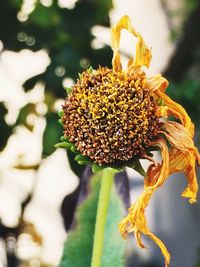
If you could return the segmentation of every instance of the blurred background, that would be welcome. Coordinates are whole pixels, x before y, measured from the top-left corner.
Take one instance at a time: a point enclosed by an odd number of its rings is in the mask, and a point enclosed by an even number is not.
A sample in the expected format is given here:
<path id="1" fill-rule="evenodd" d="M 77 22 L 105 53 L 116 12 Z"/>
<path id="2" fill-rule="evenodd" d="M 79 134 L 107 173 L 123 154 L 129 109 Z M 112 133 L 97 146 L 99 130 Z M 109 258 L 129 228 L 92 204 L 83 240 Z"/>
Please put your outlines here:
<path id="1" fill-rule="evenodd" d="M 152 47 L 153 56 L 149 74 L 162 73 L 170 80 L 169 95 L 184 106 L 196 125 L 196 145 L 200 146 L 199 133 L 200 104 L 200 1 L 196 0 L 122 0 L 0 0 L 0 267 L 17 267 L 58 266 L 62 252 L 63 244 L 67 237 L 67 231 L 73 208 L 66 199 L 79 185 L 79 176 L 83 173 L 83 169 L 73 163 L 71 155 L 54 147 L 62 134 L 62 128 L 58 123 L 57 111 L 61 108 L 66 92 L 64 88 L 70 87 L 76 80 L 77 74 L 92 65 L 95 69 L 99 65 L 111 67 L 112 52 L 110 46 L 110 26 L 117 22 L 123 14 L 129 15 L 135 28 L 142 34 L 148 46 Z M 200 204 L 192 206 L 179 197 L 186 184 L 184 175 L 177 175 L 170 178 L 164 187 L 155 194 L 147 212 L 150 229 L 164 241 L 172 254 L 171 267 L 200 267 Z M 162 258 L 159 249 L 150 241 L 146 240 L 148 250 L 143 251 L 137 248 L 132 238 L 129 242 L 127 266 L 142 267 L 163 266 Z M 134 52 L 134 40 L 127 33 L 123 33 L 121 45 L 123 65 Z M 132 202 L 142 190 L 143 180 L 134 172 L 127 168 L 131 190 Z"/>

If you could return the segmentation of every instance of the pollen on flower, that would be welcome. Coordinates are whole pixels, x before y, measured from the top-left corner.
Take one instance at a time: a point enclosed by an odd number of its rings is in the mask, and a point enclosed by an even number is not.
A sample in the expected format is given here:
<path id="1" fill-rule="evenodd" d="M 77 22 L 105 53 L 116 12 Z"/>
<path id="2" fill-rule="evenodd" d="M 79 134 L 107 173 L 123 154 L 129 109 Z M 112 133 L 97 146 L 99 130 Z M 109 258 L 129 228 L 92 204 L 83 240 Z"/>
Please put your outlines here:
<path id="1" fill-rule="evenodd" d="M 144 154 L 145 150 L 153 139 L 156 137 L 159 130 L 159 119 L 156 114 L 157 106 L 156 101 L 148 90 L 145 85 L 145 76 L 141 75 L 137 77 L 130 73 L 122 71 L 117 71 L 104 67 L 100 67 L 96 70 L 83 72 L 75 85 L 73 86 L 71 94 L 66 99 L 63 108 L 64 114 L 62 118 L 64 125 L 64 133 L 76 146 L 81 153 L 89 157 L 100 164 L 109 163 L 113 163 L 119 161 L 125 161 L 130 159 L 136 155 Z"/>

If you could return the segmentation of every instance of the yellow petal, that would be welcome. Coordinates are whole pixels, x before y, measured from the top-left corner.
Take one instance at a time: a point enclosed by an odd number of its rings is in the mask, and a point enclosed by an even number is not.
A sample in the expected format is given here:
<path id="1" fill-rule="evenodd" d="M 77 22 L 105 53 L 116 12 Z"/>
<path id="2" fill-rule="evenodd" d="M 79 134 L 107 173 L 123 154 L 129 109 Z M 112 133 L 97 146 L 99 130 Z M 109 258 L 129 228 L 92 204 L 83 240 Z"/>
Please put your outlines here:
<path id="1" fill-rule="evenodd" d="M 146 79 L 145 84 L 149 91 L 156 91 L 158 90 L 162 92 L 165 92 L 166 88 L 168 87 L 169 83 L 165 78 L 160 75 L 162 74 L 157 74 L 154 76 L 150 77 Z"/>
<path id="2" fill-rule="evenodd" d="M 165 246 L 161 240 L 151 233 L 148 234 L 148 236 L 158 245 L 161 250 L 162 253 L 164 257 L 165 263 L 165 267 L 168 267 L 170 262 L 170 255 Z"/>
<path id="3" fill-rule="evenodd" d="M 127 16 L 123 16 L 117 24 L 112 28 L 111 35 L 111 46 L 113 50 L 113 57 L 112 61 L 113 69 L 117 71 L 122 69 L 121 65 L 119 52 L 119 48 L 121 32 L 122 29 L 125 29 L 138 38 L 138 41 L 136 45 L 136 51 L 135 60 L 134 60 L 130 63 L 129 64 L 130 68 L 132 66 L 145 66 L 148 68 L 150 63 L 151 57 L 151 52 L 149 48 L 146 45 L 141 35 L 132 27 L 130 18 Z"/>
<path id="4" fill-rule="evenodd" d="M 157 146 L 161 149 L 162 159 L 163 159 L 162 164 L 157 164 L 155 167 L 154 164 L 150 165 L 150 166 L 147 171 L 147 179 L 150 178 L 152 182 L 151 182 L 150 186 L 155 188 L 153 189 L 155 189 L 161 186 L 165 181 L 168 176 L 169 172 L 169 157 L 168 148 L 164 139 L 160 138 L 159 140 L 151 143 L 152 146 Z M 152 166 L 154 170 L 152 173 Z M 153 175 L 154 179 L 152 177 Z"/>
<path id="5" fill-rule="evenodd" d="M 139 229 L 135 229 L 134 232 L 135 237 L 137 244 L 140 248 L 146 248 L 143 243 L 141 237 L 141 231 L 140 233 Z"/>
<path id="6" fill-rule="evenodd" d="M 155 92 L 157 96 L 161 98 L 164 102 L 165 104 L 168 108 L 168 115 L 172 115 L 180 120 L 183 125 L 184 125 L 186 129 L 188 129 L 190 133 L 190 138 L 191 136 L 193 139 L 194 134 L 194 125 L 191 120 L 184 108 L 179 104 L 174 101 L 164 93 L 159 90 Z"/>
<path id="7" fill-rule="evenodd" d="M 158 74 L 154 76 L 146 79 L 146 87 L 151 91 L 153 91 L 156 96 L 164 101 L 165 105 L 164 107 L 160 107 L 158 111 L 158 114 L 162 115 L 163 113 L 164 117 L 166 117 L 172 115 L 180 120 L 181 122 L 190 132 L 191 137 L 195 136 L 194 135 L 194 126 L 190 118 L 184 108 L 179 104 L 174 101 L 168 96 L 165 94 L 165 90 L 168 86 L 168 81 L 163 77 L 159 74 Z"/>
<path id="8" fill-rule="evenodd" d="M 144 246 L 141 240 L 141 234 L 149 236 L 160 248 L 162 253 L 165 260 L 165 266 L 169 266 L 170 256 L 167 250 L 162 241 L 149 231 L 146 220 L 145 214 L 145 210 L 150 200 L 152 195 L 156 189 L 164 183 L 168 176 L 169 170 L 169 160 L 168 149 L 164 139 L 161 139 L 156 142 L 152 142 L 152 146 L 158 146 L 161 150 L 163 160 L 161 164 L 152 164 L 150 168 L 148 169 L 147 174 L 144 190 L 142 194 L 130 208 L 128 216 L 124 219 L 123 219 L 119 225 L 120 231 L 122 234 L 127 233 L 134 231 L 137 242 L 140 247 L 144 247 Z"/>
<path id="9" fill-rule="evenodd" d="M 121 220 L 121 221 L 118 225 L 119 230 L 122 237 L 125 238 L 126 238 L 128 233 L 129 233 L 128 229 L 129 225 L 129 215 L 127 216 Z"/>
<path id="10" fill-rule="evenodd" d="M 169 114 L 169 111 L 167 106 L 159 106 L 158 108 L 157 106 L 156 115 L 159 117 L 164 118 L 168 118 Z"/>
<path id="11" fill-rule="evenodd" d="M 182 125 L 178 123 L 174 122 L 167 122 L 163 124 L 167 132 L 163 132 L 172 146 L 172 148 L 170 152 L 169 157 L 170 162 L 169 167 L 170 174 L 177 172 L 185 172 L 188 182 L 188 186 L 181 195 L 188 198 L 191 204 L 197 201 L 196 200 L 198 189 L 198 184 L 196 174 L 196 161 L 199 161 L 199 153 L 197 149 L 194 145 L 193 141 L 190 136 L 190 132 Z"/>
<path id="12" fill-rule="evenodd" d="M 164 122 L 163 127 L 166 131 L 167 132 L 161 132 L 164 133 L 168 140 L 173 146 L 182 150 L 186 150 L 191 149 L 195 150 L 194 142 L 193 141 L 190 135 L 190 131 L 181 124 L 173 121 L 169 121 L 165 123 Z"/>
<path id="13" fill-rule="evenodd" d="M 169 155 L 169 173 L 171 174 L 177 172 L 181 172 L 185 169 L 187 168 L 188 164 L 188 153 L 186 152 L 184 152 L 174 147 L 170 150 Z"/>
<path id="14" fill-rule="evenodd" d="M 172 148 L 169 155 L 170 155 L 170 165 L 169 163 L 170 174 L 177 172 L 184 172 L 188 181 L 188 185 L 181 195 L 183 197 L 190 198 L 189 202 L 191 203 L 195 203 L 196 201 L 198 189 L 198 183 L 196 173 L 196 158 L 195 151 L 190 150 L 186 151 L 183 151 L 176 148 Z"/>

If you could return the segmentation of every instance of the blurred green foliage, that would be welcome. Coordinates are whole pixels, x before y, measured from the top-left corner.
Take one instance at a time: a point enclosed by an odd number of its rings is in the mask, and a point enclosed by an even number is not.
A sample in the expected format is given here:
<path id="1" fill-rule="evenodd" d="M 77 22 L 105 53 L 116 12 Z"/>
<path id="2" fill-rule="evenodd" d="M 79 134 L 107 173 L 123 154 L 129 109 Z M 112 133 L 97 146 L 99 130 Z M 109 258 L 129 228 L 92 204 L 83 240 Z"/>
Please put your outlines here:
<path id="1" fill-rule="evenodd" d="M 197 6 L 197 5 L 199 2 L 199 0 L 185 0 L 185 6 L 187 13 L 189 13 L 194 10 Z"/>
<path id="2" fill-rule="evenodd" d="M 0 23 L 1 27 L 0 34 L 0 39 L 3 43 L 5 50 L 19 51 L 23 49 L 30 49 L 33 51 L 37 51 L 41 49 L 46 49 L 51 61 L 46 71 L 32 78 L 24 83 L 24 90 L 27 91 L 33 88 L 36 83 L 41 82 L 45 84 L 45 103 L 48 109 L 46 115 L 46 128 L 44 132 L 43 143 L 43 156 L 49 156 L 54 150 L 54 145 L 62 134 L 62 129 L 57 122 L 58 118 L 53 108 L 54 103 L 60 98 L 64 99 L 66 93 L 63 87 L 63 82 L 64 78 L 69 78 L 76 80 L 78 72 L 81 72 L 91 64 L 95 69 L 99 64 L 110 66 L 111 62 L 112 53 L 110 48 L 106 46 L 95 50 L 91 45 L 94 38 L 91 32 L 92 27 L 96 25 L 109 26 L 109 20 L 108 13 L 112 6 L 112 0 L 81 0 L 77 1 L 74 8 L 70 9 L 60 7 L 57 1 L 54 0 L 49 6 L 42 5 L 42 1 L 37 0 L 31 13 L 23 20 L 22 6 L 24 1 L 12 0 L 5 1 L 0 0 Z M 21 109 L 15 126 L 22 123 L 28 130 L 32 130 L 32 126 L 27 124 L 26 119 L 29 114 L 33 113 L 37 115 L 33 104 L 29 103 Z M 0 147 L 4 148 L 9 137 L 12 133 L 12 127 L 7 125 L 4 118 L 6 111 L 2 103 L 1 121 L 3 136 Z"/>
<path id="3" fill-rule="evenodd" d="M 9 137 L 12 133 L 12 127 L 7 124 L 5 120 L 5 116 L 7 112 L 7 110 L 3 103 L 0 103 L 0 121 L 1 131 L 0 146 L 0 150 L 1 152 L 4 148 L 7 142 Z"/>

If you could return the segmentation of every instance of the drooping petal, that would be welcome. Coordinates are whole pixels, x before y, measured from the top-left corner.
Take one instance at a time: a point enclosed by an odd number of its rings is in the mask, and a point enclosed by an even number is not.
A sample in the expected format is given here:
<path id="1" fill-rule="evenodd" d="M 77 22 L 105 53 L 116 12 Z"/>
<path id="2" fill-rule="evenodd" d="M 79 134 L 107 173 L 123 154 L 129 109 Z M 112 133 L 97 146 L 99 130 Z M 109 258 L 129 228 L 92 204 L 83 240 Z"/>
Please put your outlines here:
<path id="1" fill-rule="evenodd" d="M 194 125 L 191 120 L 184 108 L 179 104 L 174 101 L 164 93 L 162 91 L 158 90 L 154 93 L 163 100 L 168 109 L 168 116 L 171 115 L 172 115 L 181 121 L 181 122 L 185 127 L 185 128 L 189 130 L 190 134 L 190 137 L 193 138 L 194 134 Z"/>
<path id="2" fill-rule="evenodd" d="M 147 172 L 147 176 L 145 179 L 145 183 L 144 190 L 142 194 L 130 208 L 128 216 L 120 222 L 119 226 L 121 234 L 128 233 L 134 231 L 137 242 L 140 247 L 144 247 L 144 246 L 141 240 L 141 234 L 149 236 L 160 248 L 162 253 L 165 260 L 165 266 L 169 266 L 170 256 L 165 246 L 160 239 L 150 232 L 147 226 L 147 223 L 145 215 L 145 210 L 155 190 L 162 185 L 168 176 L 169 170 L 169 160 L 168 149 L 164 139 L 160 139 L 156 142 L 152 142 L 152 146 L 158 146 L 161 150 L 162 157 L 163 159 L 161 164 L 156 165 L 153 163 L 149 168 Z"/>
<path id="3" fill-rule="evenodd" d="M 188 162 L 188 153 L 186 152 L 184 152 L 174 147 L 170 150 L 169 155 L 169 172 L 170 174 L 178 172 L 182 172 L 183 170 L 187 168 Z"/>
<path id="4" fill-rule="evenodd" d="M 163 77 L 159 74 L 157 74 L 154 76 L 146 79 L 145 83 L 147 88 L 151 91 L 153 91 L 155 95 L 159 98 L 164 102 L 164 106 L 163 107 L 159 107 L 158 113 L 160 113 L 157 115 L 162 115 L 165 117 L 172 115 L 180 120 L 181 122 L 190 132 L 191 137 L 195 136 L 194 135 L 194 126 L 190 118 L 184 108 L 179 104 L 174 101 L 168 96 L 165 94 L 165 90 L 168 86 L 168 81 Z"/>
<path id="5" fill-rule="evenodd" d="M 194 150 L 195 149 L 193 140 L 191 138 L 189 130 L 182 125 L 182 124 L 172 121 L 167 121 L 169 122 L 163 123 L 163 127 L 166 131 L 167 132 L 163 132 L 169 141 L 173 146 L 182 150 L 190 149 Z"/>
<path id="6" fill-rule="evenodd" d="M 127 234 L 129 233 L 128 226 L 129 228 L 129 215 L 126 216 L 126 217 L 122 219 L 118 226 L 119 227 L 119 231 L 122 237 L 125 239 L 127 238 Z"/>
<path id="7" fill-rule="evenodd" d="M 196 201 L 197 194 L 198 190 L 198 185 L 195 167 L 196 163 L 196 154 L 190 151 L 183 151 L 176 148 L 172 148 L 169 155 L 170 155 L 170 165 L 169 163 L 170 174 L 177 172 L 184 172 L 186 175 L 188 181 L 188 185 L 181 195 L 183 197 L 190 198 L 189 202 L 191 203 L 195 203 Z"/>
<path id="8" fill-rule="evenodd" d="M 120 40 L 121 32 L 122 29 L 125 29 L 138 38 L 138 41 L 136 45 L 136 53 L 135 58 L 131 63 L 130 65 L 139 66 L 146 66 L 148 69 L 151 59 L 151 52 L 149 48 L 146 45 L 141 35 L 132 27 L 130 18 L 129 17 L 125 15 L 120 20 L 112 29 L 111 34 L 111 46 L 113 50 L 113 57 L 112 61 L 113 69 L 117 71 L 122 69 L 120 60 L 119 49 Z"/>
<path id="9" fill-rule="evenodd" d="M 176 122 L 169 122 L 164 123 L 164 127 L 167 132 L 163 132 L 168 140 L 172 146 L 169 156 L 169 168 L 170 174 L 177 172 L 185 172 L 188 182 L 188 186 L 181 195 L 188 198 L 191 204 L 197 201 L 196 200 L 198 190 L 198 186 L 196 174 L 196 160 L 199 164 L 199 153 L 197 149 L 194 145 L 193 141 L 190 136 L 190 132 L 182 125 Z"/>
<path id="10" fill-rule="evenodd" d="M 162 241 L 157 237 L 154 234 L 150 233 L 148 235 L 156 244 L 160 249 L 164 257 L 165 263 L 165 267 L 168 267 L 170 262 L 170 255 Z"/>
<path id="11" fill-rule="evenodd" d="M 152 182 L 151 183 L 149 186 L 153 186 L 156 189 L 162 185 L 165 181 L 168 176 L 169 172 L 169 157 L 168 148 L 164 139 L 160 138 L 159 140 L 151 143 L 152 146 L 158 146 L 161 150 L 162 159 L 162 164 L 158 164 L 155 166 L 154 164 L 150 165 L 150 166 L 147 171 L 147 181 L 149 177 L 150 178 Z M 153 173 L 152 171 L 152 165 L 154 169 Z M 152 176 L 157 177 L 153 179 L 152 180 Z M 145 180 L 145 186 L 146 184 L 146 178 Z"/>
<path id="12" fill-rule="evenodd" d="M 141 237 L 142 236 L 140 231 L 138 230 L 140 229 L 135 229 L 134 233 L 137 244 L 140 248 L 146 248 L 143 243 Z"/>
<path id="13" fill-rule="evenodd" d="M 196 173 L 195 166 L 195 159 L 191 157 L 190 158 L 190 163 L 189 163 L 187 168 L 185 169 L 185 173 L 188 181 L 188 185 L 186 189 L 182 192 L 181 196 L 187 198 L 189 198 L 189 201 L 191 204 L 196 203 L 197 199 L 196 201 L 198 190 L 198 185 Z"/>

